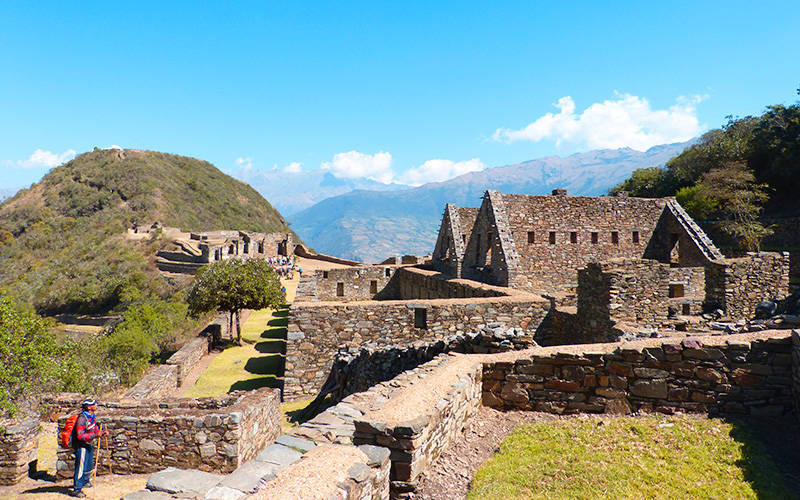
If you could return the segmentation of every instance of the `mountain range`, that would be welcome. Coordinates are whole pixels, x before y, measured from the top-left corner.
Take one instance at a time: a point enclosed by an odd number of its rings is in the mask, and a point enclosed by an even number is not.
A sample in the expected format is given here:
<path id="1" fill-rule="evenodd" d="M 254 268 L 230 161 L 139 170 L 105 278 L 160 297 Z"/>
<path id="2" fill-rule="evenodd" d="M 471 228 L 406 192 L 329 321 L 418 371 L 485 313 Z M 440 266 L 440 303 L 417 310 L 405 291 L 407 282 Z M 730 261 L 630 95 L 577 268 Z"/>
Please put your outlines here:
<path id="1" fill-rule="evenodd" d="M 293 172 L 282 170 L 274 170 L 266 171 L 245 169 L 233 173 L 234 177 L 248 183 L 267 199 L 276 208 L 285 216 L 289 216 L 312 206 L 325 199 L 350 192 L 354 190 L 391 191 L 410 188 L 408 186 L 396 183 L 386 184 L 362 177 L 356 178 L 339 178 L 326 171 L 320 170 Z"/>
<path id="2" fill-rule="evenodd" d="M 555 188 L 566 188 L 570 195 L 596 196 L 606 194 L 610 188 L 625 180 L 636 169 L 663 165 L 694 142 L 690 141 L 653 147 L 643 152 L 628 148 L 595 150 L 563 157 L 551 156 L 465 174 L 443 182 L 429 183 L 412 189 L 381 191 L 360 189 L 328 198 L 289 217 L 292 229 L 318 252 L 369 262 L 377 262 L 394 255 L 412 254 L 423 255 L 432 252 L 446 202 L 468 207 L 479 207 L 484 190 L 493 189 L 509 193 L 538 195 L 548 194 Z"/>

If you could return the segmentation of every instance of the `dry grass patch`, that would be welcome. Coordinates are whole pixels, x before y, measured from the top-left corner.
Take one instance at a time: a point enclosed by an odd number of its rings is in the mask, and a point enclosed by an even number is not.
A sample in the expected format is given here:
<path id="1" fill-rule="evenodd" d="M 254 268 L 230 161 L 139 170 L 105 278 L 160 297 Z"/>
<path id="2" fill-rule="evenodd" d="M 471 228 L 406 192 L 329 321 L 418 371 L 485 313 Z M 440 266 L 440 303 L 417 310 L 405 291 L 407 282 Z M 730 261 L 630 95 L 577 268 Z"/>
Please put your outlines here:
<path id="1" fill-rule="evenodd" d="M 744 427 L 724 420 L 687 416 L 647 416 L 626 418 L 573 418 L 551 423 L 539 423 L 521 426 L 501 444 L 499 453 L 483 465 L 474 477 L 468 498 L 728 498 L 794 498 L 785 485 L 774 464 L 765 454 L 763 448 Z"/>

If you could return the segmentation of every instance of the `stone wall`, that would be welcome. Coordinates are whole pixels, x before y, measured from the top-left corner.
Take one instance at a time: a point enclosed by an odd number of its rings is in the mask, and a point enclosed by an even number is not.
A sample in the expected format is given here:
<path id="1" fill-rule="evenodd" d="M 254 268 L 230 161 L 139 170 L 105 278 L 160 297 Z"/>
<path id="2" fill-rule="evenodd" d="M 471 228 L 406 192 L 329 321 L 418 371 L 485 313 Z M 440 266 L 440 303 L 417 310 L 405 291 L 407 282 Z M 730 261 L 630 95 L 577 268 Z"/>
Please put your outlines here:
<path id="1" fill-rule="evenodd" d="M 334 401 L 339 401 L 348 395 L 367 390 L 378 383 L 390 380 L 405 371 L 413 369 L 433 359 L 443 353 L 455 352 L 464 354 L 481 353 L 497 353 L 512 350 L 522 350 L 536 345 L 531 334 L 527 334 L 519 328 L 505 328 L 498 323 L 494 323 L 477 332 L 449 336 L 444 339 L 428 342 L 418 342 L 400 347 L 368 345 L 358 348 L 353 347 L 340 349 L 336 355 L 328 378 L 317 398 L 332 397 Z"/>
<path id="2" fill-rule="evenodd" d="M 601 263 L 591 263 L 578 272 L 578 291 L 577 314 L 582 328 L 589 332 L 602 332 L 614 328 L 617 322 L 632 322 L 648 327 L 657 327 L 667 320 L 669 305 L 669 265 L 646 259 L 618 259 Z"/>
<path id="3" fill-rule="evenodd" d="M 280 434 L 280 395 L 277 389 L 262 388 L 254 391 L 234 393 L 220 398 L 206 398 L 195 400 L 174 400 L 145 405 L 110 401 L 103 402 L 98 412 L 98 422 L 110 431 L 107 453 L 105 439 L 102 444 L 103 452 L 98 467 L 98 474 L 116 473 L 123 474 L 154 472 L 169 466 L 200 469 L 206 471 L 229 472 L 253 457 Z M 71 477 L 74 465 L 73 451 L 69 449 L 58 449 L 58 477 Z M 59 418 L 59 432 L 63 427 L 67 417 Z"/>
<path id="4" fill-rule="evenodd" d="M 762 252 L 757 254 L 753 253 L 741 258 L 723 259 L 712 262 L 706 270 L 706 301 L 712 307 L 720 307 L 729 319 L 753 319 L 756 304 L 765 300 L 786 298 L 789 290 L 789 256 L 787 252 L 779 253 Z"/>
<path id="5" fill-rule="evenodd" d="M 371 343 L 380 346 L 407 345 L 417 341 L 430 341 L 456 334 L 479 330 L 488 323 L 499 323 L 508 327 L 517 327 L 526 332 L 535 332 L 548 312 L 549 302 L 540 297 L 526 294 L 520 294 L 508 297 L 406 301 L 381 301 L 338 303 L 294 303 L 290 310 L 287 340 L 284 386 L 284 398 L 289 400 L 316 395 L 327 377 L 338 349 L 343 346 L 358 347 Z"/>
<path id="6" fill-rule="evenodd" d="M 421 473 L 437 459 L 441 452 L 461 431 L 466 421 L 476 414 L 481 402 L 481 367 L 478 363 L 464 364 L 464 369 L 453 376 L 446 393 L 431 406 L 422 411 L 402 412 L 404 420 L 393 419 L 393 413 L 380 410 L 367 413 L 362 417 L 354 420 L 355 428 L 353 443 L 388 447 L 391 452 L 391 485 L 394 498 L 412 497 Z M 397 387 L 401 388 L 415 384 L 449 360 L 448 356 L 444 355 L 393 380 Z"/>
<path id="7" fill-rule="evenodd" d="M 0 420 L 0 485 L 12 485 L 18 483 L 28 475 L 30 463 L 37 461 L 37 450 L 40 425 L 38 419 L 32 418 Z"/>
<path id="8" fill-rule="evenodd" d="M 197 362 L 209 352 L 211 337 L 204 334 L 209 327 L 216 327 L 221 321 L 220 332 L 227 329 L 227 319 L 222 321 L 218 318 L 199 336 L 192 339 L 167 359 L 166 363 L 158 366 L 152 370 L 121 397 L 125 399 L 150 400 L 170 397 L 177 387 L 181 386 L 186 375 Z"/>
<path id="9" fill-rule="evenodd" d="M 394 274 L 397 268 L 388 266 L 361 266 L 339 269 L 319 270 L 315 271 L 312 278 L 314 288 L 313 301 L 335 301 L 342 302 L 372 300 L 384 290 Z M 308 292 L 304 292 L 303 300 L 309 300 Z"/>
<path id="10" fill-rule="evenodd" d="M 611 352 L 558 353 L 547 355 L 536 355 L 511 362 L 490 362 L 483 367 L 483 405 L 508 410 L 532 410 L 563 414 L 574 413 L 628 413 L 632 411 L 655 411 L 669 413 L 676 411 L 745 414 L 756 416 L 779 416 L 792 411 L 792 367 L 791 346 L 788 334 L 772 334 L 772 338 L 765 337 L 750 341 L 744 336 L 725 341 L 718 338 L 687 338 L 680 342 L 676 340 L 624 345 Z"/>
<path id="11" fill-rule="evenodd" d="M 705 298 L 705 267 L 669 267 L 669 282 L 671 286 L 677 285 L 681 285 L 683 296 L 695 298 Z"/>
<path id="12" fill-rule="evenodd" d="M 449 279 L 444 275 L 437 272 L 416 268 L 407 267 L 398 269 L 390 288 L 391 297 L 387 294 L 387 298 L 391 298 L 403 300 L 471 298 L 476 297 L 500 297 L 518 295 L 526 295 L 511 289 L 463 279 Z"/>
<path id="13" fill-rule="evenodd" d="M 575 283 L 577 279 L 577 270 L 592 262 L 597 262 L 617 258 L 639 258 L 643 256 L 666 204 L 666 200 L 621 197 L 534 196 L 503 194 L 502 197 L 516 250 L 519 255 L 519 265 L 514 286 L 530 291 L 559 289 L 556 285 Z M 634 233 L 638 234 L 638 241 L 634 241 Z"/>

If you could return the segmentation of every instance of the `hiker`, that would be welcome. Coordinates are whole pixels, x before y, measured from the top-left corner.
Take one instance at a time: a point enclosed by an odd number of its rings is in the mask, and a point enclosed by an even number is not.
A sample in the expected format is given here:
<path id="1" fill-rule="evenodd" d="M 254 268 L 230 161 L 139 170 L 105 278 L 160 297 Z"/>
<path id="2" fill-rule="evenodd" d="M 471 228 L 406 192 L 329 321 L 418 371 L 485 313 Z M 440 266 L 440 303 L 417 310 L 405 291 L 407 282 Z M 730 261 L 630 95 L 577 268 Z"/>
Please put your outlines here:
<path id="1" fill-rule="evenodd" d="M 90 481 L 93 468 L 94 447 L 92 441 L 97 437 L 107 435 L 108 431 L 99 429 L 96 423 L 97 400 L 90 398 L 81 403 L 82 411 L 79 415 L 72 432 L 72 445 L 75 452 L 75 465 L 73 489 L 69 496 L 82 498 L 87 496 L 81 490 L 85 487 L 92 487 Z"/>

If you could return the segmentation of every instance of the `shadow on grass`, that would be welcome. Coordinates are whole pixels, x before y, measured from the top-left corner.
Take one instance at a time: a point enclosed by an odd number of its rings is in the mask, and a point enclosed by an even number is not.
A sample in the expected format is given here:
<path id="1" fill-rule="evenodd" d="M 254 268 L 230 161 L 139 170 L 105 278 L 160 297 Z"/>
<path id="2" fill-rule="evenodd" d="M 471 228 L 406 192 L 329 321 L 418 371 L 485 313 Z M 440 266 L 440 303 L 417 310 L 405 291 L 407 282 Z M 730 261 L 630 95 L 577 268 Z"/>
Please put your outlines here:
<path id="1" fill-rule="evenodd" d="M 266 387 L 282 389 L 283 384 L 282 380 L 273 376 L 267 376 L 254 379 L 244 380 L 238 381 L 231 385 L 228 392 L 239 390 L 246 390 L 248 391 Z"/>
<path id="2" fill-rule="evenodd" d="M 745 481 L 749 482 L 759 498 L 771 499 L 776 498 L 789 498 L 800 499 L 800 424 L 792 414 L 783 417 L 767 418 L 742 418 L 729 417 L 725 419 L 733 426 L 730 436 L 743 445 L 742 452 L 744 458 L 735 464 L 743 471 Z"/>
<path id="3" fill-rule="evenodd" d="M 336 401 L 330 396 L 328 396 L 320 402 L 315 400 L 309 401 L 309 405 L 290 411 L 286 412 L 287 417 L 290 422 L 300 425 L 311 419 L 320 413 L 335 405 Z"/>

